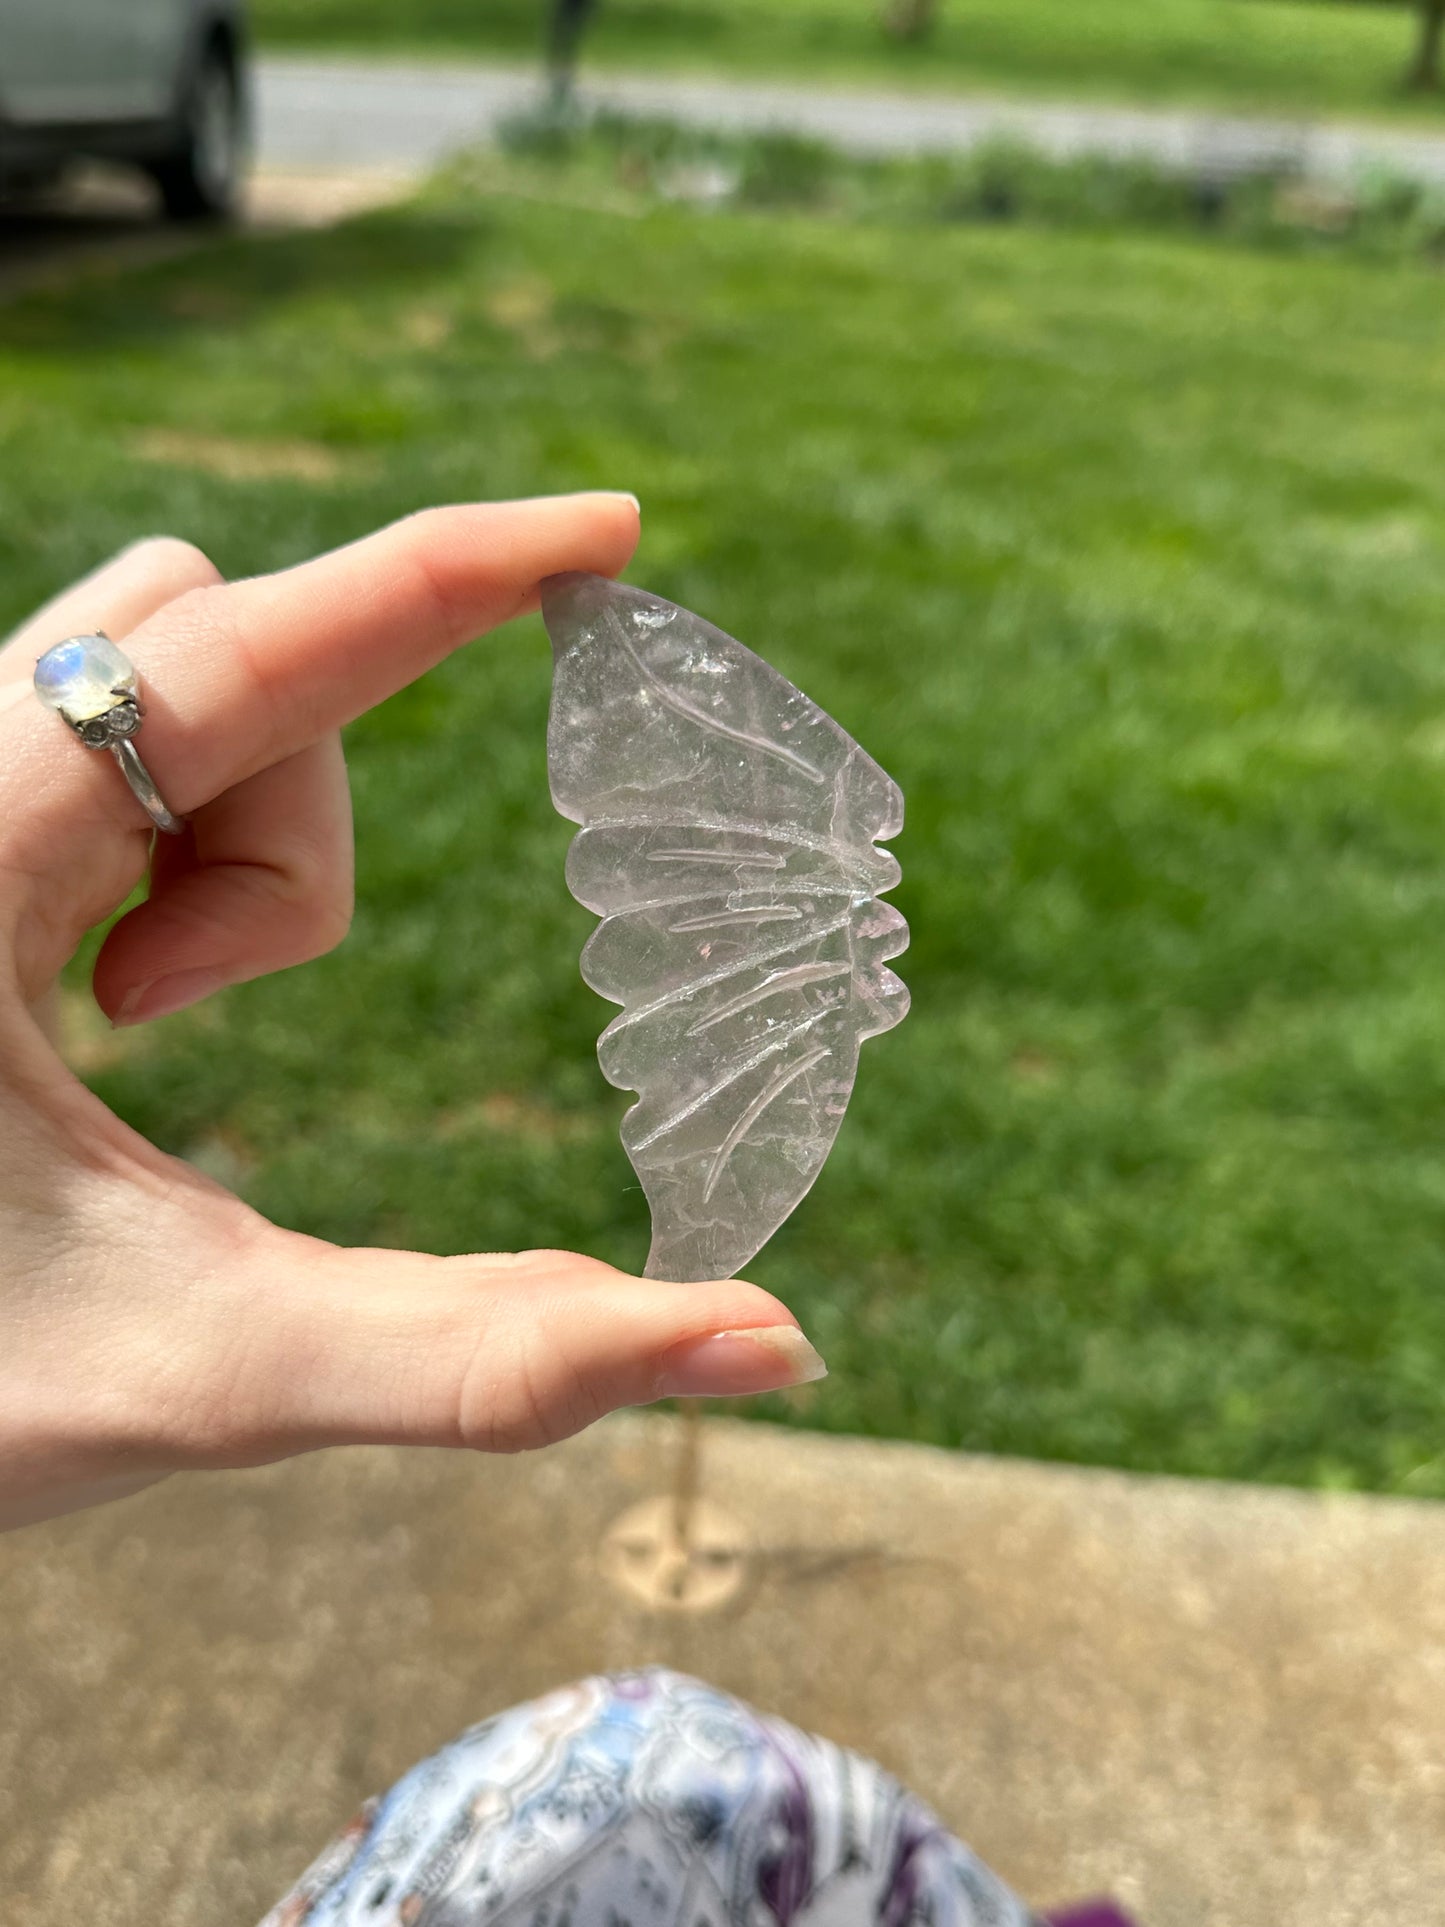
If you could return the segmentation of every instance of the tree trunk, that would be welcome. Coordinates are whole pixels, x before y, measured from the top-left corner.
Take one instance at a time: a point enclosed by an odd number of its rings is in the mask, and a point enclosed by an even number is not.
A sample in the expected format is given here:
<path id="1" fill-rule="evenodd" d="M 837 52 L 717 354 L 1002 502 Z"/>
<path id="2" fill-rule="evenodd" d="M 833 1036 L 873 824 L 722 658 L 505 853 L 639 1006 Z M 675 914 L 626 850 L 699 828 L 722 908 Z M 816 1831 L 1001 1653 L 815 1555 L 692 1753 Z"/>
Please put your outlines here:
<path id="1" fill-rule="evenodd" d="M 1415 57 L 1405 80 L 1406 88 L 1415 91 L 1437 91 L 1441 84 L 1441 61 L 1442 39 L 1445 35 L 1445 0 L 1420 0 L 1420 28 Z"/>
<path id="2" fill-rule="evenodd" d="M 937 0 L 888 0 L 884 12 L 884 28 L 890 36 L 902 40 L 914 40 L 922 38 L 932 27 L 937 13 Z M 1439 0 L 1440 6 L 1445 7 L 1445 0 Z"/>
<path id="3" fill-rule="evenodd" d="M 548 39 L 548 64 L 553 104 L 560 107 L 570 104 L 573 95 L 579 47 L 595 7 L 595 0 L 553 0 L 549 18 Z"/>

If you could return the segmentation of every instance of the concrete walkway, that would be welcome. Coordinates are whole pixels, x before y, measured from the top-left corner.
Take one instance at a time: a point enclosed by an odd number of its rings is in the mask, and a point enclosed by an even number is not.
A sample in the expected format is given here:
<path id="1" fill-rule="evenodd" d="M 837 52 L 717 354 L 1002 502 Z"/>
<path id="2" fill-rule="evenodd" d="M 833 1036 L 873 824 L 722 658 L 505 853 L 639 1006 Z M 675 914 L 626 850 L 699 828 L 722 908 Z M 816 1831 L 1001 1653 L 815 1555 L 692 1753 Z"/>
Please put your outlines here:
<path id="1" fill-rule="evenodd" d="M 880 1758 L 918 1788 L 1008 1878 L 1036 1903 L 1112 1890 L 1150 1927 L 1375 1927 L 1445 1918 L 1445 1507 L 1126 1477 L 714 1422 L 706 1440 L 703 1485 L 741 1520 L 751 1551 L 742 1589 L 718 1609 L 689 1616 L 646 1609 L 617 1584 L 605 1529 L 665 1476 L 675 1423 L 658 1415 L 626 1415 L 555 1451 L 507 1461 L 389 1450 L 337 1453 L 259 1472 L 177 1480 L 124 1503 L 0 1539 L 5 1692 L 0 1697 L 0 1883 L 6 1927 L 248 1927 L 359 1801 L 467 1721 L 585 1672 L 660 1660 L 697 1673 Z"/>
<path id="2" fill-rule="evenodd" d="M 1199 111 L 1024 103 L 981 97 L 807 89 L 777 84 L 608 74 L 588 76 L 584 98 L 596 104 L 733 131 L 783 128 L 818 137 L 859 153 L 892 154 L 957 150 L 1000 137 L 1021 140 L 1052 155 L 1137 157 L 1216 178 L 1267 166 L 1292 166 L 1322 179 L 1347 178 L 1375 167 L 1445 185 L 1445 137 L 1342 124 L 1207 114 Z M 259 153 L 262 164 L 284 168 L 404 167 L 423 171 L 459 148 L 494 138 L 500 120 L 537 98 L 536 68 L 269 57 L 259 63 L 257 92 Z"/>

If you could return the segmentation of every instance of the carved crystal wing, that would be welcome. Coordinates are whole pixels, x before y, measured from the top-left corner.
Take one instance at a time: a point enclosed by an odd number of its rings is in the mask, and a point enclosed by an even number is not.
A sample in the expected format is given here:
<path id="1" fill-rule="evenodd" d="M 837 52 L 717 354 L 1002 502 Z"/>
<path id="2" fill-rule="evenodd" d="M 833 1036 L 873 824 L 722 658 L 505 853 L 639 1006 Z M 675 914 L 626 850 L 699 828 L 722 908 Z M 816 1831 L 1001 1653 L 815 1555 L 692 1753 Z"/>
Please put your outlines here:
<path id="1" fill-rule="evenodd" d="M 646 592 L 589 574 L 551 577 L 541 593 L 555 664 L 548 744 L 552 799 L 561 814 L 583 826 L 570 847 L 566 877 L 573 896 L 603 919 L 581 955 L 585 982 L 624 1009 L 599 1039 L 599 1061 L 610 1083 L 639 1093 L 621 1137 L 651 1205 L 653 1237 L 647 1275 L 685 1281 L 731 1276 L 751 1258 L 803 1198 L 827 1157 L 852 1090 L 861 1042 L 897 1024 L 908 1011 L 908 990 L 886 965 L 907 947 L 907 924 L 879 898 L 901 875 L 894 857 L 876 847 L 903 826 L 900 788 L 830 717 L 750 650 L 693 614 Z"/>

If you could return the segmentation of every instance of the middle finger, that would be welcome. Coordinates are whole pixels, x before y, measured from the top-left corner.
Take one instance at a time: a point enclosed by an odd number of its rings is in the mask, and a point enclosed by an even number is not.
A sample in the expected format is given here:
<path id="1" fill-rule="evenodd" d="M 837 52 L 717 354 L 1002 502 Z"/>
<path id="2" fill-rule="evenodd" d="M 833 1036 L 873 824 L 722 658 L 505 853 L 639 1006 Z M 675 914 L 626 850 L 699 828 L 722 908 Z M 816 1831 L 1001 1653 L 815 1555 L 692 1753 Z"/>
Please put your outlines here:
<path id="1" fill-rule="evenodd" d="M 332 733 L 231 788 L 192 817 L 185 839 L 157 839 L 148 897 L 112 927 L 100 952 L 93 979 L 96 1000 L 117 1025 L 145 1022 L 191 1005 L 223 987 L 312 960 L 336 946 L 350 927 L 354 871 L 349 789 L 340 737 Z"/>

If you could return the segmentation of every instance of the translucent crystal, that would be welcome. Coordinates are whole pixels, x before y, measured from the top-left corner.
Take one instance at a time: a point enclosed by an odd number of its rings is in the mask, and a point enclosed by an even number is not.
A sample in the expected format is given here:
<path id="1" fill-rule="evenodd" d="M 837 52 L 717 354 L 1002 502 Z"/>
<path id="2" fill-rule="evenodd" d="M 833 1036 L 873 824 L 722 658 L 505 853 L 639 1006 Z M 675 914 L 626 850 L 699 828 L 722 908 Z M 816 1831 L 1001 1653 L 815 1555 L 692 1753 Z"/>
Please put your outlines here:
<path id="1" fill-rule="evenodd" d="M 610 1083 L 640 1093 L 623 1124 L 623 1141 L 652 1208 L 650 1275 L 685 1281 L 731 1276 L 753 1256 L 806 1194 L 828 1155 L 852 1090 L 861 1042 L 902 1020 L 909 993 L 886 964 L 907 946 L 907 924 L 878 897 L 900 878 L 895 858 L 875 846 L 902 829 L 900 788 L 830 717 L 750 650 L 690 612 L 638 589 L 575 573 L 549 579 L 541 596 L 556 663 L 548 741 L 552 798 L 561 814 L 583 825 L 568 854 L 569 889 L 603 919 L 581 956 L 586 983 L 624 1009 L 601 1036 L 598 1058 Z"/>
<path id="2" fill-rule="evenodd" d="M 41 701 L 76 724 L 104 715 L 136 687 L 133 667 L 122 651 L 103 634 L 71 637 L 54 645 L 39 658 L 34 674 L 34 688 Z"/>

